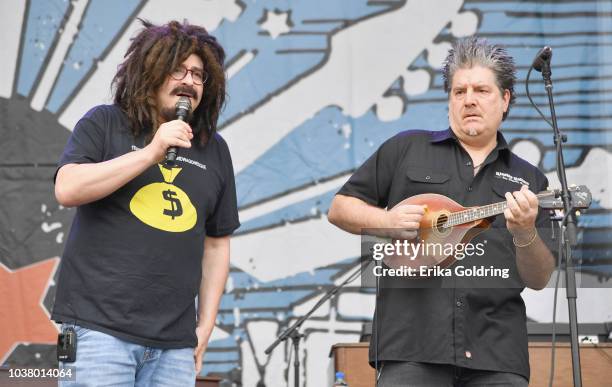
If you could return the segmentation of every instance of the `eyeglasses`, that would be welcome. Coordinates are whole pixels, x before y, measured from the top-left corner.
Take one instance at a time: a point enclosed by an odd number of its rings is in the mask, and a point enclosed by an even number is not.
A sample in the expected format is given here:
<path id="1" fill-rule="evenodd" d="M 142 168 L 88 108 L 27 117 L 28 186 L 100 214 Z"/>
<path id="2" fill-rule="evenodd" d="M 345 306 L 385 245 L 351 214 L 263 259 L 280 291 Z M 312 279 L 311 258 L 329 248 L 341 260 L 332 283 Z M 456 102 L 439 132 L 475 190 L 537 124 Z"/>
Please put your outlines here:
<path id="1" fill-rule="evenodd" d="M 188 72 L 191 72 L 191 76 L 193 81 L 195 85 L 201 85 L 205 83 L 209 75 L 204 71 L 197 69 L 188 69 L 183 66 L 180 66 L 170 73 L 171 77 L 176 80 L 183 80 L 186 76 Z"/>

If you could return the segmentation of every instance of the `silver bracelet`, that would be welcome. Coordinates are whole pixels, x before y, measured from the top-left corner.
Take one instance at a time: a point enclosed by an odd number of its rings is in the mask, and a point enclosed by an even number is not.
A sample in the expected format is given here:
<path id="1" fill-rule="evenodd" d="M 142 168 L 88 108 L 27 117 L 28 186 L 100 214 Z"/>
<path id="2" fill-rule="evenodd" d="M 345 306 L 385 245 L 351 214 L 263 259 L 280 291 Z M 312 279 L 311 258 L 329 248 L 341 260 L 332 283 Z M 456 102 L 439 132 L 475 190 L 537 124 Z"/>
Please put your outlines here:
<path id="1" fill-rule="evenodd" d="M 518 244 L 514 236 L 513 237 L 513 243 L 515 247 L 517 247 L 521 248 L 526 247 L 532 244 L 535 240 L 538 235 L 537 229 L 534 229 L 534 231 L 533 235 L 529 241 L 525 244 Z"/>

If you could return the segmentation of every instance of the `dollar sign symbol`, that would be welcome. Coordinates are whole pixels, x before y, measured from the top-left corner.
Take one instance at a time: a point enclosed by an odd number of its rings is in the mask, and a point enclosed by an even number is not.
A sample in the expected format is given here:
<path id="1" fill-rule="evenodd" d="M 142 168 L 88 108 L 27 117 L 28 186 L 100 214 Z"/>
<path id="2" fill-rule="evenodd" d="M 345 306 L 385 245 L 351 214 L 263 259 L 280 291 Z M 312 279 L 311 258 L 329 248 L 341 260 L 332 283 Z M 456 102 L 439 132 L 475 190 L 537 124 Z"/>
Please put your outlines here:
<path id="1" fill-rule="evenodd" d="M 170 209 L 164 209 L 163 212 L 164 215 L 171 216 L 173 221 L 177 216 L 181 216 L 183 212 L 181 203 L 179 199 L 173 196 L 176 196 L 176 192 L 172 191 L 169 189 L 162 193 L 164 200 L 170 201 Z"/>

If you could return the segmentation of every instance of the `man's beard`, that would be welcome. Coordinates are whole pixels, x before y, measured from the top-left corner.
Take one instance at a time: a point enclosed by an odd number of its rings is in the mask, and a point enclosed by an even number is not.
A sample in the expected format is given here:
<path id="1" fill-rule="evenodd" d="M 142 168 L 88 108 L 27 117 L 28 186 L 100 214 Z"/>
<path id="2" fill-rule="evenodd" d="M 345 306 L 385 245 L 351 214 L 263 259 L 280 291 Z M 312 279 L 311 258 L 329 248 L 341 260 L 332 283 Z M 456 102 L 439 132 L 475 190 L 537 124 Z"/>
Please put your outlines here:
<path id="1" fill-rule="evenodd" d="M 478 131 L 476 129 L 472 128 L 467 128 L 467 134 L 470 136 L 476 136 L 478 135 Z"/>
<path id="2" fill-rule="evenodd" d="M 162 107 L 159 113 L 160 117 L 166 122 L 168 122 L 177 119 L 176 108 L 177 107 Z M 193 118 L 193 112 L 191 111 L 190 110 L 185 120 L 186 122 L 191 123 L 191 119 Z"/>
<path id="3" fill-rule="evenodd" d="M 197 95 L 197 91 L 192 87 L 184 85 L 179 85 L 171 91 L 170 95 L 174 96 L 181 95 L 186 95 L 191 97 L 195 99 Z M 162 119 L 167 122 L 177 119 L 176 106 L 171 107 L 161 107 L 159 114 Z M 190 123 L 193 116 L 190 102 L 190 110 L 187 115 L 185 119 L 186 122 Z M 180 98 L 186 98 L 185 96 Z"/>

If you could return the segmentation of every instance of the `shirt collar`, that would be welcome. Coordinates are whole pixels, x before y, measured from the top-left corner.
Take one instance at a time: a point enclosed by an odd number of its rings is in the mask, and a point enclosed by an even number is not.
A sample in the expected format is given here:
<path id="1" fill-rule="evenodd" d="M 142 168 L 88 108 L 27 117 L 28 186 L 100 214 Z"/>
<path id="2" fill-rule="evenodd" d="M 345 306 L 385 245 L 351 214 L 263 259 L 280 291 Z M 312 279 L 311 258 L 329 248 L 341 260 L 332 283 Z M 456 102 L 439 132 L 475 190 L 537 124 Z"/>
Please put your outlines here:
<path id="1" fill-rule="evenodd" d="M 432 131 L 431 136 L 430 143 L 441 143 L 447 141 L 453 141 L 457 144 L 459 144 L 458 140 L 455 134 L 450 127 L 448 129 L 439 131 Z M 507 142 L 504 137 L 502 133 L 498 129 L 497 134 L 497 144 L 493 151 L 497 151 L 501 156 L 506 164 L 509 164 L 510 156 L 511 152 Z"/>

